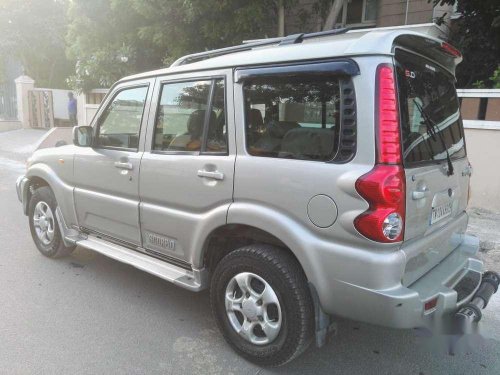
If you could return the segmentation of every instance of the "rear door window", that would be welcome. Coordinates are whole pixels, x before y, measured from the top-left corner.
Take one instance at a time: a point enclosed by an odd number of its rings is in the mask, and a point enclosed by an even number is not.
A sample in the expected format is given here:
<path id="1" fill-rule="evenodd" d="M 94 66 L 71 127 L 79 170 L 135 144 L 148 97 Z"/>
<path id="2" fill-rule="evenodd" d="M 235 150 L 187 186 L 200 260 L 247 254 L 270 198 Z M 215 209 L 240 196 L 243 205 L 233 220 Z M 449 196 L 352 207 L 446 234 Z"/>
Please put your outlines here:
<path id="1" fill-rule="evenodd" d="M 395 56 L 401 115 L 402 139 L 403 153 L 405 164 L 412 165 L 446 160 L 448 153 L 452 159 L 462 158 L 466 155 L 463 128 L 453 76 L 433 62 L 417 55 L 398 49 Z"/>
<path id="2" fill-rule="evenodd" d="M 225 93 L 224 82 L 221 78 L 216 80 L 205 80 L 185 82 L 166 83 L 162 85 L 159 107 L 155 127 L 153 150 L 171 152 L 200 152 L 227 153 L 227 141 L 226 118 L 224 109 L 225 105 Z"/>
<path id="3" fill-rule="evenodd" d="M 250 155 L 281 158 L 322 161 L 333 160 L 338 144 L 340 94 L 339 78 L 325 77 L 321 79 L 303 76 L 287 77 L 262 77 L 245 83 L 244 88 L 246 119 L 246 137 L 247 149 Z"/>

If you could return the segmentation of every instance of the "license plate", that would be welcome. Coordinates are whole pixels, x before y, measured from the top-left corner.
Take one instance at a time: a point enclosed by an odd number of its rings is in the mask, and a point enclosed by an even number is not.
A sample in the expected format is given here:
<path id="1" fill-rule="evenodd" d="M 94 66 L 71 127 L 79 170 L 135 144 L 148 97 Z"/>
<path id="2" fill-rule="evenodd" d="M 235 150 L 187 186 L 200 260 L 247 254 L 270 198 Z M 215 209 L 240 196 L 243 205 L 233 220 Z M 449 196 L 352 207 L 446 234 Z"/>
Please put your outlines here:
<path id="1" fill-rule="evenodd" d="M 432 208 L 431 218 L 430 223 L 433 224 L 451 215 L 452 211 L 452 202 L 448 202 L 448 203 L 437 206 Z"/>

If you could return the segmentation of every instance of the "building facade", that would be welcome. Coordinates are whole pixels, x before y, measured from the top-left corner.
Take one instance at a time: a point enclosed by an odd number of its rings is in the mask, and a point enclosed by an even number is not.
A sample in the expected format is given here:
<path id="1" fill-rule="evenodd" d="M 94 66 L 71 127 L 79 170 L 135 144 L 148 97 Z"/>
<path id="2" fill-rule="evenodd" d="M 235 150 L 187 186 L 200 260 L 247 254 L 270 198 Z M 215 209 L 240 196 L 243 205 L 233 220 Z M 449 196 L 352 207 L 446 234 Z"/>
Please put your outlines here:
<path id="1" fill-rule="evenodd" d="M 335 23 L 335 27 L 347 27 L 355 29 L 359 28 L 395 26 L 428 23 L 435 21 L 445 14 L 446 18 L 453 17 L 454 9 L 450 6 L 435 6 L 427 0 L 342 0 L 343 4 Z M 285 29 L 285 35 L 301 32 L 315 32 L 323 29 L 329 9 L 319 9 L 318 2 L 313 0 L 299 0 L 297 4 L 286 12 Z"/>

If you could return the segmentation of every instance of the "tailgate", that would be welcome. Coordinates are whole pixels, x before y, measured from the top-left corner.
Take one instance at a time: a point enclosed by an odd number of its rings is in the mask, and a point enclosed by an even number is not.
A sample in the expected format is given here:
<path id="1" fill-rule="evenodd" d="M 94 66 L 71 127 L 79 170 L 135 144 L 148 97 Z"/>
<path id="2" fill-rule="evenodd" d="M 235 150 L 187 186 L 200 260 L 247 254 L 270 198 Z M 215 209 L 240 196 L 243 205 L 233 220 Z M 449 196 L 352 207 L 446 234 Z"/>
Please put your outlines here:
<path id="1" fill-rule="evenodd" d="M 465 210 L 467 205 L 470 173 L 470 167 L 466 155 L 463 127 L 459 109 L 459 104 L 454 85 L 454 77 L 447 71 L 432 61 L 420 56 L 404 51 L 397 50 L 395 56 L 401 117 L 401 128 L 402 148 L 406 178 L 406 214 L 403 250 L 407 249 L 408 261 L 404 283 L 411 283 L 430 270 L 461 244 L 467 224 L 467 217 Z"/>

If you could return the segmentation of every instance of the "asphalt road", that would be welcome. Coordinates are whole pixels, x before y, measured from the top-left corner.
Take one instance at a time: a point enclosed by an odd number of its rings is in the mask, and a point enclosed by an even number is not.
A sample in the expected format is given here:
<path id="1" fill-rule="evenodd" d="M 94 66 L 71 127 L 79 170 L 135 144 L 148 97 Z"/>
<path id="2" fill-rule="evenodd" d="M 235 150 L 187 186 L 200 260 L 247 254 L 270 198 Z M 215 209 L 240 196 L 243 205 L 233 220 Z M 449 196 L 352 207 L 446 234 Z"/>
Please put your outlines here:
<path id="1" fill-rule="evenodd" d="M 24 171 L 23 163 L 0 153 L 0 358 L 0 374 L 223 374 L 261 374 L 270 373 L 293 374 L 500 374 L 500 296 L 495 296 L 484 315 L 482 326 L 483 335 L 460 340 L 456 355 L 449 355 L 441 338 L 430 338 L 414 330 L 392 330 L 345 320 L 338 320 L 338 334 L 322 349 L 311 348 L 301 357 L 285 367 L 269 370 L 259 368 L 241 359 L 226 345 L 216 328 L 210 312 L 208 293 L 191 293 L 145 273 L 79 247 L 69 258 L 54 260 L 46 259 L 36 249 L 29 234 L 27 218 L 23 215 L 14 188 L 15 178 Z"/>

